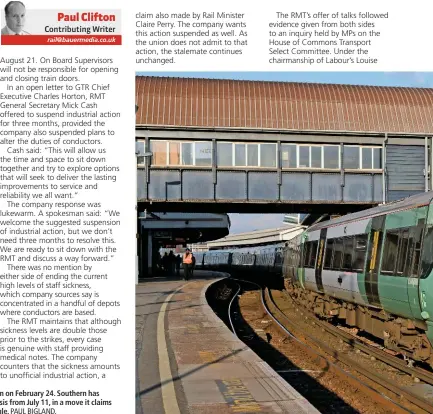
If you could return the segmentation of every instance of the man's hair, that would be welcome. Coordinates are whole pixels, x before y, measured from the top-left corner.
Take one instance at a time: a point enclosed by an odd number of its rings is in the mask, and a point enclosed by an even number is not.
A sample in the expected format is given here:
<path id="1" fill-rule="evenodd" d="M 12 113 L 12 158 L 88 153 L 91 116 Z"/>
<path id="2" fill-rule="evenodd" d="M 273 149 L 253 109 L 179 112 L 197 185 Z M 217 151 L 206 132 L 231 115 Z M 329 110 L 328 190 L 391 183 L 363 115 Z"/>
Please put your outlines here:
<path id="1" fill-rule="evenodd" d="M 14 0 L 9 2 L 8 2 L 5 7 L 5 9 L 4 7 L 6 17 L 9 13 L 9 10 L 11 6 L 15 3 L 19 3 L 20 4 L 25 8 L 25 6 L 23 2 Z"/>

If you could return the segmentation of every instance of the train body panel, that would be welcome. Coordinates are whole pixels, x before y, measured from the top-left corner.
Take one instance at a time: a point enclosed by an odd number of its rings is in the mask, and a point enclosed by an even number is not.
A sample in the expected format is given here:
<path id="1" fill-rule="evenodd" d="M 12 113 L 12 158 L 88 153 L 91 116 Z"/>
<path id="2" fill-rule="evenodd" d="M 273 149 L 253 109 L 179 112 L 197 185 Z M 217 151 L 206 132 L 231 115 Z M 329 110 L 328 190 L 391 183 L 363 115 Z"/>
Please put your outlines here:
<path id="1" fill-rule="evenodd" d="M 394 203 L 318 224 L 307 230 L 297 242 L 298 246 L 290 244 L 284 256 L 283 275 L 294 287 L 287 286 L 301 302 L 307 305 L 317 314 L 324 317 L 345 319 L 347 323 L 383 339 L 386 347 L 399 351 L 416 360 L 428 361 L 433 367 L 433 191 Z M 297 258 L 290 262 L 289 253 Z"/>

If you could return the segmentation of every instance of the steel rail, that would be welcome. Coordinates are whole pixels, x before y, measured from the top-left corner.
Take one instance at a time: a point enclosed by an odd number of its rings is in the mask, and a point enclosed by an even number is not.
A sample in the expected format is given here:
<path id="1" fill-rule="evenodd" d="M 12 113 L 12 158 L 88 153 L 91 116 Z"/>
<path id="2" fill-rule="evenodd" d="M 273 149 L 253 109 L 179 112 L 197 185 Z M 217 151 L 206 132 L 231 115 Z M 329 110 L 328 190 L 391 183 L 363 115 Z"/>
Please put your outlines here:
<path id="1" fill-rule="evenodd" d="M 268 292 L 269 300 L 273 305 L 281 316 L 296 330 L 301 331 L 303 336 L 313 343 L 327 354 L 347 365 L 365 377 L 387 389 L 396 395 L 403 396 L 408 401 L 417 406 L 426 412 L 433 413 L 433 406 L 427 402 L 411 392 L 395 385 L 390 383 L 389 381 L 378 374 L 371 372 L 342 353 L 337 351 L 321 341 L 306 333 L 302 329 L 297 323 L 293 321 L 284 314 L 275 303 L 269 291 Z M 336 368 L 339 372 L 343 372 L 349 378 L 355 381 L 372 392 L 394 405 L 399 410 L 405 412 L 410 412 L 410 411 L 380 392 L 374 389 L 356 377 L 329 361 L 329 363 L 334 369 Z M 298 339 L 277 320 L 265 303 L 265 290 L 262 290 L 262 304 L 269 315 L 275 321 L 282 331 L 286 333 L 302 344 L 304 343 Z M 324 357 L 319 351 L 305 344 L 304 344 L 320 356 Z"/>
<path id="2" fill-rule="evenodd" d="M 354 336 L 334 326 L 328 322 L 321 321 L 316 315 L 294 299 L 290 295 L 288 292 L 284 291 L 284 295 L 294 302 L 303 307 L 304 312 L 315 321 L 315 323 L 334 336 L 338 337 L 346 343 L 348 343 L 355 348 L 360 350 L 365 353 L 370 355 L 392 367 L 397 369 L 421 380 L 428 384 L 433 385 L 433 374 L 421 368 L 413 367 L 408 366 L 405 362 L 398 358 L 390 355 L 370 345 L 364 343 Z"/>
<path id="3" fill-rule="evenodd" d="M 234 325 L 231 316 L 231 307 L 234 300 L 238 295 L 241 289 L 241 287 L 239 283 L 236 283 L 237 287 L 238 285 L 238 289 L 237 291 L 233 296 L 229 303 L 228 310 L 228 314 L 229 322 L 231 326 L 233 334 L 237 337 L 239 337 L 238 336 L 234 327 Z M 227 279 L 229 279 L 228 277 Z"/>

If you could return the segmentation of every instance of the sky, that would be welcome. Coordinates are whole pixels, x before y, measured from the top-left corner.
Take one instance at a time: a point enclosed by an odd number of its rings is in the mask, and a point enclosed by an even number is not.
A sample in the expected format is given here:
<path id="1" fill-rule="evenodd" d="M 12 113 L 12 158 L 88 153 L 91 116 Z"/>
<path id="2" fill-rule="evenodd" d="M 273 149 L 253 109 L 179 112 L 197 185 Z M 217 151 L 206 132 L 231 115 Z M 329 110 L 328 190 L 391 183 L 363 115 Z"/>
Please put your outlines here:
<path id="1" fill-rule="evenodd" d="M 273 81 L 300 82 L 360 85 L 386 86 L 429 88 L 433 87 L 433 72 L 145 72 L 141 72 L 136 75 L 157 76 L 184 77 L 206 78 Z M 231 234 L 284 226 L 283 219 L 284 215 L 280 214 L 230 214 L 231 224 L 230 234 Z"/>

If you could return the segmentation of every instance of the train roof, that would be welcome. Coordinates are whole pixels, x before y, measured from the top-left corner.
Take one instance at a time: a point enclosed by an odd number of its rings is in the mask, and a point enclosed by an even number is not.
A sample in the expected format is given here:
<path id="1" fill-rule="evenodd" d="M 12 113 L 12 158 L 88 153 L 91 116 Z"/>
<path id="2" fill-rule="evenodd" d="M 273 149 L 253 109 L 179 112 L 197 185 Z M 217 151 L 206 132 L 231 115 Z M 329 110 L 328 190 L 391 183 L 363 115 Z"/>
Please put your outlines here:
<path id="1" fill-rule="evenodd" d="M 429 204 L 433 197 L 433 191 L 432 191 L 422 193 L 400 200 L 358 212 L 350 214 L 331 220 L 319 223 L 310 227 L 307 232 L 319 230 L 323 228 L 329 227 L 353 221 L 361 220 L 367 218 L 395 212 L 402 210 L 406 210 L 427 205 Z"/>

